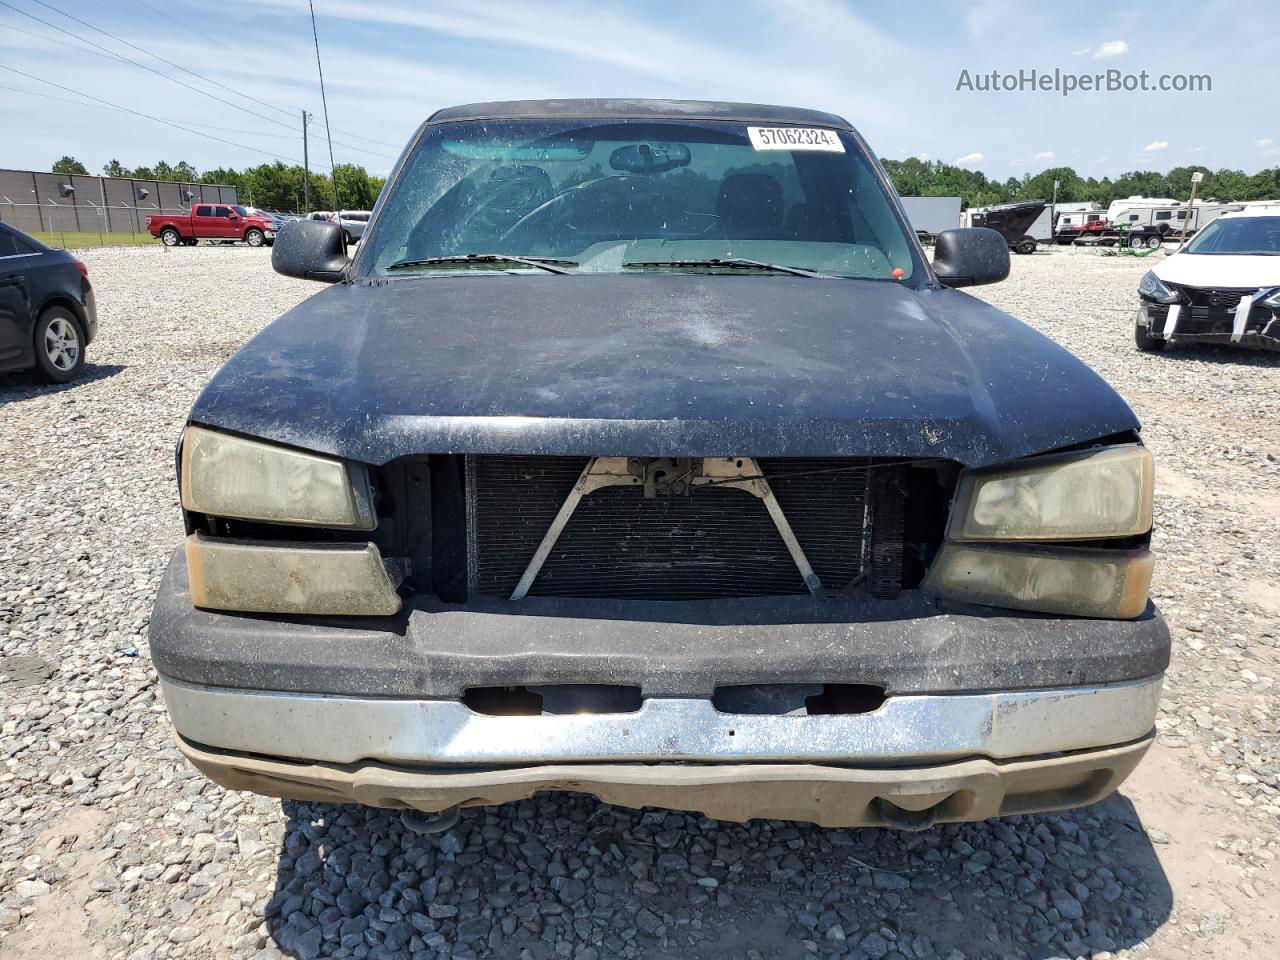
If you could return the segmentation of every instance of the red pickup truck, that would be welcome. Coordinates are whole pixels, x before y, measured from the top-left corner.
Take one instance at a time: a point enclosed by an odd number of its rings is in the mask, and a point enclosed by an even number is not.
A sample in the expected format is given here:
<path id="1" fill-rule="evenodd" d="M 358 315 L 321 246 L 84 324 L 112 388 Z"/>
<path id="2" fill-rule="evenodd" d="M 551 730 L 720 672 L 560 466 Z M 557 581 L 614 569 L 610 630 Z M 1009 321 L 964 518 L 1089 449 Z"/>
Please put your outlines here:
<path id="1" fill-rule="evenodd" d="M 244 206 L 232 204 L 198 204 L 186 215 L 155 215 L 147 217 L 147 230 L 167 246 L 194 245 L 202 239 L 230 242 L 242 241 L 251 246 L 271 245 L 281 224 L 273 218 L 253 213 Z"/>

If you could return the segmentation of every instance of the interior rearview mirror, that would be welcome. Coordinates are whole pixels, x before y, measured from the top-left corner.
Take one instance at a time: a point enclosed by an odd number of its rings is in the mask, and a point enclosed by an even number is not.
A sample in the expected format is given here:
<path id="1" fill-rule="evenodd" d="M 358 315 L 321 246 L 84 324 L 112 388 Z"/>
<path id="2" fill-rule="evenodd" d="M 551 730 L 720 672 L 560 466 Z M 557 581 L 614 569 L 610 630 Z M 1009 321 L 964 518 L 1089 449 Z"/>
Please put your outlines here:
<path id="1" fill-rule="evenodd" d="M 616 149 L 610 154 L 609 163 L 612 170 L 633 173 L 660 173 L 688 165 L 691 160 L 691 154 L 688 147 L 684 143 L 664 142 L 627 144 Z"/>
<path id="2" fill-rule="evenodd" d="M 342 229 L 338 224 L 325 221 L 299 220 L 285 224 L 276 236 L 272 250 L 272 266 L 277 272 L 287 276 L 332 283 L 343 279 L 350 261 L 345 252 Z"/>
<path id="3" fill-rule="evenodd" d="M 1001 234 L 991 228 L 973 227 L 946 230 L 937 235 L 932 266 L 940 282 L 947 287 L 965 287 L 999 282 L 1007 277 L 1010 271 L 1010 259 L 1008 242 Z"/>

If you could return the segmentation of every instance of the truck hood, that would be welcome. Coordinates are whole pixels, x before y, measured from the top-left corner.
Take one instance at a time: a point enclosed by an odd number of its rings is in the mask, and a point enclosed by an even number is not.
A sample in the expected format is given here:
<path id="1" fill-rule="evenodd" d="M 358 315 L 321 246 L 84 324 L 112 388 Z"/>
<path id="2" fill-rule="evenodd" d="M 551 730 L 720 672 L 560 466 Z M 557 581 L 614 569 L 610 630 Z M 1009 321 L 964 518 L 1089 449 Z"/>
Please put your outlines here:
<path id="1" fill-rule="evenodd" d="M 1178 253 L 1158 264 L 1153 270 L 1161 280 L 1191 287 L 1224 288 L 1280 287 L 1280 256 L 1210 255 Z"/>
<path id="2" fill-rule="evenodd" d="M 227 362 L 197 399 L 192 421 L 373 464 L 423 453 L 716 456 L 781 455 L 942 457 L 973 465 L 998 462 L 1138 428 L 1133 412 L 1101 378 L 1065 350 L 1011 317 L 958 290 L 915 290 L 885 281 L 811 279 L 776 276 L 649 274 L 553 276 L 474 273 L 336 285 L 312 297 L 268 326 Z"/>

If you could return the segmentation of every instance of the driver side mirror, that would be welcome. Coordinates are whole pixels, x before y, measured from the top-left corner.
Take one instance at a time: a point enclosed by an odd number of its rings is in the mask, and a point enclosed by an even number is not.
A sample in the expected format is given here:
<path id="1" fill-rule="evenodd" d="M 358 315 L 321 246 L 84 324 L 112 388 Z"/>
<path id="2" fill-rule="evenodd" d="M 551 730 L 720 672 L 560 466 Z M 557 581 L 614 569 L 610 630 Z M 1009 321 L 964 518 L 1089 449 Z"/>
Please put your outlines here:
<path id="1" fill-rule="evenodd" d="M 942 285 L 955 288 L 999 282 L 1007 277 L 1010 271 L 1009 245 L 1003 236 L 993 229 L 982 227 L 948 229 L 937 235 L 932 267 Z"/>
<path id="2" fill-rule="evenodd" d="M 277 272 L 290 277 L 333 283 L 343 279 L 350 260 L 345 251 L 341 226 L 327 221 L 300 220 L 285 224 L 276 237 L 272 250 L 272 266 Z"/>

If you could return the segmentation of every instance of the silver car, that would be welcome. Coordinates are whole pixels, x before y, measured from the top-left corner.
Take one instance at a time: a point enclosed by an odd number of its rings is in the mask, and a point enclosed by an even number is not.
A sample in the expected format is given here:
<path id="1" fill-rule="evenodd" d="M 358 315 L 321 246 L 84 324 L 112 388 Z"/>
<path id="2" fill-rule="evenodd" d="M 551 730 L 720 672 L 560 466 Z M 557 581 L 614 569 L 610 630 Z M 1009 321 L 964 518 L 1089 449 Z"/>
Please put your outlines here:
<path id="1" fill-rule="evenodd" d="M 370 211 L 341 210 L 328 218 L 330 222 L 337 223 L 342 227 L 345 242 L 349 245 L 360 240 L 363 236 L 364 231 L 370 217 Z"/>

